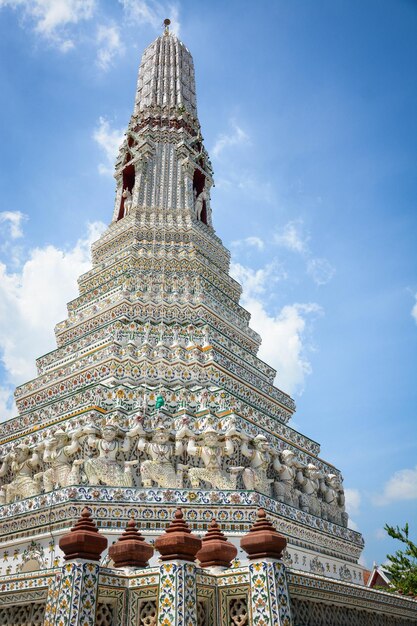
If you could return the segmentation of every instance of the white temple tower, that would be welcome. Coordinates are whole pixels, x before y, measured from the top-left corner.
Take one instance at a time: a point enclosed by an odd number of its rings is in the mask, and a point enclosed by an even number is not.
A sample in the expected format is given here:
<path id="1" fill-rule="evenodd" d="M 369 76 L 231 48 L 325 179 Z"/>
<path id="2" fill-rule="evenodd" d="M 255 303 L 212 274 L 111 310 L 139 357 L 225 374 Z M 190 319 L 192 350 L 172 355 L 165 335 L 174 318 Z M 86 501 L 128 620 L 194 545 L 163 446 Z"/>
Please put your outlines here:
<path id="1" fill-rule="evenodd" d="M 341 472 L 320 457 L 320 446 L 288 425 L 295 408 L 292 398 L 274 385 L 276 371 L 256 356 L 261 339 L 249 326 L 250 314 L 239 305 L 241 287 L 229 274 L 230 255 L 214 232 L 210 202 L 212 171 L 197 115 L 194 70 L 191 54 L 166 25 L 165 30 L 144 52 L 140 67 L 134 109 L 115 165 L 116 195 L 113 217 L 108 229 L 92 247 L 92 269 L 79 278 L 79 296 L 68 304 L 68 318 L 56 326 L 57 349 L 37 359 L 38 377 L 15 390 L 19 416 L 0 425 L 3 454 L 2 523 L 0 537 L 5 552 L 18 545 L 18 556 L 13 563 L 0 559 L 3 572 L 26 568 L 23 555 L 32 546 L 31 561 L 60 563 L 57 540 L 87 501 L 98 524 L 112 537 L 133 510 L 152 536 L 163 528 L 178 504 L 183 507 L 187 521 L 198 531 L 203 531 L 214 512 L 225 531 L 235 540 L 248 529 L 259 505 L 267 509 L 278 530 L 288 538 L 287 563 L 299 569 L 361 584 L 363 568 L 357 563 L 364 543 L 360 534 L 347 527 Z"/>
<path id="2" fill-rule="evenodd" d="M 166 19 L 164 32 L 144 51 L 140 68 L 134 108 L 115 166 L 116 196 L 112 221 L 106 231 L 92 247 L 92 269 L 79 278 L 79 296 L 68 304 L 68 318 L 55 326 L 57 349 L 37 359 L 38 377 L 15 389 L 18 417 L 0 424 L 0 624 L 59 626 L 86 624 L 93 626 L 298 626 L 313 625 L 402 626 L 415 624 L 415 600 L 364 588 L 363 568 L 358 562 L 363 546 L 362 535 L 348 527 L 341 472 L 321 457 L 319 445 L 289 425 L 296 406 L 290 396 L 274 385 L 276 371 L 257 357 L 261 338 L 249 326 L 250 314 L 238 304 L 242 287 L 229 275 L 230 255 L 213 229 L 210 197 L 212 170 L 198 122 L 193 62 L 190 53 L 170 30 Z M 201 536 L 215 516 L 219 527 L 236 547 L 248 529 L 255 552 L 240 550 L 230 568 L 212 571 L 202 563 L 173 558 L 126 570 L 101 549 L 77 552 L 74 532 L 98 537 L 94 521 L 111 546 L 133 515 L 147 541 L 159 540 L 177 508 L 176 523 Z M 277 535 L 270 523 L 287 539 L 286 553 L 257 553 L 259 536 Z M 62 552 L 57 543 L 64 535 L 73 552 Z M 253 523 L 258 512 L 258 534 L 255 540 Z M 78 531 L 68 532 L 76 519 Z"/>

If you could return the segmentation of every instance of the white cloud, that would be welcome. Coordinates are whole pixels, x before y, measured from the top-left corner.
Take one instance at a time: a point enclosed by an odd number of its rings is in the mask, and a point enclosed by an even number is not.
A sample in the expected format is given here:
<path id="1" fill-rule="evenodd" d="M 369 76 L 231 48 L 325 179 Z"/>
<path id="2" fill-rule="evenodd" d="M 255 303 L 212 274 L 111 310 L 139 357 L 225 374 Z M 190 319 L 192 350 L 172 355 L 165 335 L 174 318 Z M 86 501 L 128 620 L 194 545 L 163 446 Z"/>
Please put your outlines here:
<path id="1" fill-rule="evenodd" d="M 335 273 L 335 268 L 324 258 L 313 258 L 308 261 L 307 266 L 307 272 L 312 278 L 315 283 L 319 286 L 327 284 L 331 280 Z"/>
<path id="2" fill-rule="evenodd" d="M 231 120 L 230 124 L 231 126 L 231 130 L 228 134 L 226 133 L 220 134 L 216 140 L 211 152 L 215 157 L 219 157 L 222 152 L 227 148 L 234 146 L 242 145 L 249 143 L 249 137 L 247 133 L 237 124 L 235 120 Z"/>
<path id="3" fill-rule="evenodd" d="M 393 502 L 417 499 L 417 466 L 412 469 L 403 469 L 394 473 L 384 486 L 382 493 L 377 495 L 373 498 L 374 504 L 381 506 L 393 503 Z"/>
<path id="4" fill-rule="evenodd" d="M 262 341 L 258 356 L 277 370 L 279 387 L 288 393 L 301 392 L 305 383 L 305 379 L 312 371 L 307 355 L 309 349 L 308 332 L 312 316 L 322 313 L 322 309 L 315 303 L 296 303 L 284 306 L 277 315 L 271 315 L 266 309 L 265 301 L 271 281 L 281 280 L 287 276 L 278 263 L 273 263 L 257 271 L 234 262 L 231 267 L 231 274 L 243 285 L 243 292 L 241 303 L 251 314 L 251 327 L 261 335 Z"/>
<path id="5" fill-rule="evenodd" d="M 411 314 L 417 324 L 417 293 L 415 296 L 416 301 L 412 309 Z"/>
<path id="6" fill-rule="evenodd" d="M 216 188 L 221 189 L 227 192 L 233 194 L 233 200 L 236 201 L 236 190 L 242 191 L 246 198 L 251 197 L 255 199 L 257 203 L 264 202 L 276 206 L 276 196 L 274 190 L 274 185 L 268 180 L 258 178 L 253 176 L 253 172 L 244 169 L 225 161 L 228 170 L 227 177 L 216 179 Z"/>
<path id="7" fill-rule="evenodd" d="M 305 379 L 312 371 L 311 365 L 307 357 L 307 348 L 304 342 L 304 338 L 310 314 L 319 314 L 322 310 L 316 303 L 301 304 L 297 303 L 284 306 L 276 316 L 269 315 L 260 301 L 252 299 L 246 302 L 246 306 L 252 315 L 251 324 L 255 330 L 261 334 L 263 340 L 258 355 L 278 371 L 278 386 L 288 393 L 292 394 L 296 392 L 301 393 L 304 387 Z"/>
<path id="8" fill-rule="evenodd" d="M 264 241 L 260 238 L 256 236 L 249 236 L 244 239 L 240 240 L 236 240 L 231 242 L 231 246 L 236 247 L 254 247 L 259 250 L 263 250 L 265 246 Z"/>
<path id="9" fill-rule="evenodd" d="M 351 488 L 345 488 L 345 503 L 346 509 L 349 514 L 354 516 L 358 515 L 360 511 L 361 499 L 361 495 L 359 490 Z"/>
<path id="10" fill-rule="evenodd" d="M 359 531 L 360 530 L 358 525 L 350 516 L 348 519 L 348 525 L 347 523 L 348 528 L 349 528 L 355 531 Z"/>
<path id="11" fill-rule="evenodd" d="M 109 69 L 112 64 L 115 57 L 124 53 L 125 49 L 120 36 L 120 30 L 116 24 L 111 24 L 109 25 L 99 25 L 97 31 L 96 40 L 98 48 L 97 53 L 97 63 L 100 68 L 105 71 Z"/>
<path id="12" fill-rule="evenodd" d="M 249 236 L 244 240 L 247 245 L 251 246 L 256 247 L 261 251 L 264 247 L 264 243 L 262 239 L 258 237 L 254 236 Z"/>
<path id="13" fill-rule="evenodd" d="M 359 557 L 358 562 L 358 563 L 364 567 L 364 568 L 369 569 L 367 560 L 364 556 L 363 554 Z"/>
<path id="14" fill-rule="evenodd" d="M 360 514 L 361 494 L 357 489 L 345 488 L 344 492 L 345 494 L 345 504 L 346 510 L 349 515 L 348 523 L 348 527 L 355 531 L 359 531 L 359 528 L 357 524 L 352 518 Z"/>
<path id="15" fill-rule="evenodd" d="M 265 292 L 267 285 L 277 281 L 284 280 L 287 276 L 284 269 L 278 261 L 275 260 L 265 266 L 257 270 L 247 267 L 235 262 L 231 264 L 230 270 L 233 277 L 242 284 L 243 290 L 243 298 L 248 299 Z"/>
<path id="16" fill-rule="evenodd" d="M 0 422 L 15 417 L 17 414 L 17 410 L 13 395 L 14 387 L 10 386 L 0 386 Z"/>
<path id="17" fill-rule="evenodd" d="M 109 121 L 105 117 L 100 117 L 98 124 L 93 134 L 93 138 L 104 151 L 106 160 L 106 163 L 100 163 L 98 166 L 99 173 L 103 175 L 112 175 L 114 170 L 114 163 L 124 136 L 124 129 L 119 129 L 111 128 Z"/>
<path id="18" fill-rule="evenodd" d="M 385 540 L 387 537 L 388 536 L 386 531 L 382 528 L 377 528 L 374 534 L 376 539 L 381 540 Z"/>
<path id="19" fill-rule="evenodd" d="M 336 270 L 326 258 L 313 258 L 308 243 L 311 237 L 304 232 L 304 227 L 302 219 L 297 219 L 289 222 L 278 232 L 274 233 L 274 242 L 279 246 L 296 253 L 300 254 L 305 260 L 307 273 L 313 280 L 319 286 L 327 284 L 331 280 L 334 275 Z"/>
<path id="20" fill-rule="evenodd" d="M 287 223 L 284 227 L 281 232 L 275 234 L 274 239 L 275 243 L 282 247 L 298 253 L 303 254 L 308 252 L 308 241 L 309 237 L 303 233 L 303 224 L 302 220 L 295 220 Z"/>
<path id="21" fill-rule="evenodd" d="M 4 211 L 0 213 L 0 224 L 2 223 L 8 226 L 9 234 L 12 239 L 16 239 L 23 236 L 23 232 L 21 227 L 23 221 L 27 218 L 24 214 L 19 211 Z"/>
<path id="22" fill-rule="evenodd" d="M 18 271 L 12 272 L 4 263 L 0 263 L 0 351 L 8 385 L 24 383 L 36 374 L 35 359 L 55 346 L 53 329 L 55 324 L 66 317 L 66 303 L 77 295 L 77 277 L 90 268 L 90 247 L 104 229 L 104 224 L 97 222 L 89 225 L 87 235 L 78 241 L 73 248 L 62 250 L 51 245 L 30 250 L 26 260 Z M 7 386 L 0 388 L 0 419 L 10 415 L 12 398 Z"/>
<path id="23" fill-rule="evenodd" d="M 90 19 L 93 16 L 95 7 L 95 0 L 0 0 L 0 8 L 7 7 L 20 11 L 24 21 L 30 23 L 33 27 L 35 32 L 44 38 L 57 45 L 64 53 L 74 46 L 74 41 L 69 35 L 67 26 L 76 24 L 81 21 Z"/>
<path id="24" fill-rule="evenodd" d="M 125 11 L 128 20 L 136 24 L 149 24 L 154 28 L 162 31 L 164 18 L 168 18 L 171 20 L 170 29 L 174 34 L 179 35 L 180 29 L 179 15 L 178 6 L 175 4 L 160 2 L 156 0 L 119 0 Z"/>

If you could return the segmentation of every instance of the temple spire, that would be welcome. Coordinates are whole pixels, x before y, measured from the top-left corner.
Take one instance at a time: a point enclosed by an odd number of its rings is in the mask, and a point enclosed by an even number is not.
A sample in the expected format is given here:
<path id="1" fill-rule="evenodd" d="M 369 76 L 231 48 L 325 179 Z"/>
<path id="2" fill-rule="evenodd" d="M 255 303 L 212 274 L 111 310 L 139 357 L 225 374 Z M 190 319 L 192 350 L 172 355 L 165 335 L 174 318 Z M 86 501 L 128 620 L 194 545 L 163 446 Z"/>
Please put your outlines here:
<path id="1" fill-rule="evenodd" d="M 115 176 L 117 183 L 117 191 L 113 221 L 118 221 L 130 213 L 142 209 L 182 211 L 211 228 L 210 189 L 213 183 L 211 164 L 203 143 L 197 109 L 194 67 L 192 56 L 184 44 L 169 29 L 170 21 L 167 17 L 164 21 L 164 32 L 153 41 L 144 51 L 140 65 L 133 113 L 116 164 Z"/>

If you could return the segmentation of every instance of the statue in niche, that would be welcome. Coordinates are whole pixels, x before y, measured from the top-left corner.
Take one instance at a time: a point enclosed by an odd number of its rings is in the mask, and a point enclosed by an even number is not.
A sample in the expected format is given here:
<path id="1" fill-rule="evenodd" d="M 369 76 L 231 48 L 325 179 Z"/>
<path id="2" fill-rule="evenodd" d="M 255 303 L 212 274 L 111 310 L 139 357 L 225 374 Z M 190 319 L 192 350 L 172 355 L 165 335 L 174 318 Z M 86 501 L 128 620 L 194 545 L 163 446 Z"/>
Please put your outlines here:
<path id="1" fill-rule="evenodd" d="M 165 328 L 163 324 L 164 323 L 161 323 L 159 328 L 158 335 L 158 344 L 156 345 L 165 345 L 164 342 Z"/>
<path id="2" fill-rule="evenodd" d="M 298 506 L 299 494 L 295 494 L 295 481 L 297 473 L 301 466 L 295 457 L 294 451 L 289 449 L 284 449 L 281 453 L 274 461 L 274 468 L 278 476 L 278 480 L 274 482 L 274 490 L 277 500 L 283 503 L 293 506 Z"/>
<path id="3" fill-rule="evenodd" d="M 82 435 L 82 430 L 74 432 L 71 439 L 65 431 L 58 429 L 53 435 L 45 444 L 43 450 L 43 461 L 52 466 L 43 473 L 43 483 L 45 492 L 49 492 L 55 488 L 64 487 L 79 483 L 79 474 L 78 469 L 80 464 L 73 464 L 70 459 L 80 450 L 80 444 L 79 440 Z"/>
<path id="4" fill-rule="evenodd" d="M 137 412 L 136 416 L 135 420 L 136 418 L 137 423 L 142 423 L 145 418 L 147 413 L 148 403 L 148 397 L 146 393 L 144 391 L 143 395 L 139 396 L 136 401 L 136 405 L 135 408 Z"/>
<path id="5" fill-rule="evenodd" d="M 199 404 L 199 411 L 204 411 L 208 409 L 209 407 L 209 391 L 206 389 L 202 389 L 200 393 Z"/>
<path id="6" fill-rule="evenodd" d="M 133 436 L 144 433 L 142 425 L 138 424 L 125 434 L 121 442 L 118 438 L 121 433 L 118 425 L 112 422 L 109 422 L 102 427 L 101 432 L 93 425 L 87 426 L 82 433 L 88 435 L 87 443 L 90 447 L 98 451 L 98 456 L 90 458 L 84 461 L 84 468 L 89 484 L 94 485 L 102 484 L 108 486 L 127 487 L 131 487 L 133 483 L 132 466 L 137 465 L 139 461 L 125 461 L 123 467 L 117 462 L 117 458 L 120 453 L 127 453 L 131 450 Z"/>
<path id="7" fill-rule="evenodd" d="M 177 294 L 179 289 L 178 275 L 174 275 L 172 278 L 172 292 L 173 294 Z"/>
<path id="8" fill-rule="evenodd" d="M 141 343 L 145 344 L 148 344 L 149 342 L 151 327 L 150 323 L 148 322 L 146 322 L 143 328 L 144 329 L 143 342 Z"/>
<path id="9" fill-rule="evenodd" d="M 187 328 L 188 338 L 187 346 L 185 347 L 189 348 L 194 347 L 195 343 L 194 338 L 194 333 L 195 329 L 193 325 L 190 324 Z"/>
<path id="10" fill-rule="evenodd" d="M 175 346 L 179 344 L 179 334 L 180 328 L 178 325 L 174 325 L 173 329 L 173 333 L 172 346 Z"/>
<path id="11" fill-rule="evenodd" d="M 25 444 L 18 444 L 13 451 L 4 457 L 0 471 L 0 476 L 5 476 L 9 469 L 15 477 L 11 482 L 3 486 L 2 490 L 3 492 L 1 496 L 2 503 L 10 503 L 16 500 L 40 494 L 40 481 L 42 474 L 33 475 L 34 470 L 39 466 L 39 457 L 35 449 L 32 454 L 29 447 Z"/>
<path id="12" fill-rule="evenodd" d="M 203 188 L 203 192 L 202 190 L 197 196 L 196 189 L 195 192 L 195 200 L 194 204 L 195 214 L 197 220 L 202 221 L 202 214 L 205 202 L 207 201 L 207 194 L 205 190 Z"/>
<path id="13" fill-rule="evenodd" d="M 102 391 L 99 387 L 95 389 L 94 394 L 94 405 L 98 406 L 96 407 L 101 407 L 102 397 Z"/>
<path id="14" fill-rule="evenodd" d="M 170 440 L 170 434 L 168 429 L 161 424 L 158 424 L 154 431 L 150 442 L 143 437 L 140 438 L 137 445 L 138 451 L 143 451 L 151 458 L 142 462 L 140 466 L 140 473 L 143 487 L 151 487 L 154 482 L 160 487 L 167 488 L 181 488 L 183 485 L 183 473 L 185 466 L 179 465 L 176 473 L 174 462 L 176 457 L 181 455 L 184 449 L 182 440 L 183 435 L 181 430 L 177 435 L 175 443 Z"/>
<path id="15" fill-rule="evenodd" d="M 209 329 L 208 325 L 205 325 L 203 329 L 203 347 L 207 347 L 211 345 L 210 342 Z"/>
<path id="16" fill-rule="evenodd" d="M 310 463 L 297 472 L 296 480 L 301 489 L 299 497 L 300 508 L 304 511 L 317 516 L 320 516 L 321 512 L 320 502 L 318 498 L 318 495 L 320 484 L 319 480 L 322 474 L 314 464 Z"/>
<path id="17" fill-rule="evenodd" d="M 124 216 L 128 215 L 131 209 L 132 205 L 132 196 L 131 191 L 127 188 L 125 188 L 122 193 L 122 197 L 124 200 L 123 209 L 124 207 Z"/>
<path id="18" fill-rule="evenodd" d="M 201 481 L 206 481 L 215 489 L 236 489 L 237 475 L 245 468 L 241 467 L 229 467 L 230 473 L 222 469 L 222 463 L 223 457 L 232 455 L 234 451 L 234 444 L 227 430 L 223 441 L 221 441 L 221 436 L 212 426 L 208 426 L 201 435 L 202 440 L 200 445 L 196 445 L 194 433 L 189 440 L 187 448 L 187 453 L 191 456 L 199 457 L 203 461 L 204 467 L 193 467 L 188 470 L 188 474 L 192 488 L 199 488 Z"/>
<path id="19" fill-rule="evenodd" d="M 326 520 L 347 526 L 348 516 L 344 509 L 345 501 L 344 493 L 339 475 L 333 474 L 327 474 L 325 477 L 320 479 L 320 485 L 319 490 L 323 499 L 321 506 L 321 516 Z"/>
<path id="20" fill-rule="evenodd" d="M 256 490 L 267 495 L 271 495 L 271 484 L 274 480 L 267 477 L 267 472 L 271 463 L 274 465 L 274 469 L 278 470 L 280 465 L 277 453 L 274 452 L 269 445 L 268 439 L 262 434 L 257 435 L 253 441 L 253 447 L 248 446 L 246 435 L 241 434 L 242 441 L 241 448 L 241 453 L 250 460 L 250 467 L 244 469 L 242 477 L 246 489 L 251 490 Z"/>

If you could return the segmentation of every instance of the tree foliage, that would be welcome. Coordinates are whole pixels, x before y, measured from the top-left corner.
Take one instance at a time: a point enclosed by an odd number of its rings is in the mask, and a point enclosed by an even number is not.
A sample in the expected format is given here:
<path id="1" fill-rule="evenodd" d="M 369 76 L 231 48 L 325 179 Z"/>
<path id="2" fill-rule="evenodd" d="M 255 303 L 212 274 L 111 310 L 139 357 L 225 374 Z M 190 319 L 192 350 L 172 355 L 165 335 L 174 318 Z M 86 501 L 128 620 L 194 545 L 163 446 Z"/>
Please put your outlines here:
<path id="1" fill-rule="evenodd" d="M 390 537 L 396 539 L 405 544 L 405 549 L 396 551 L 394 555 L 386 555 L 390 563 L 383 568 L 390 573 L 393 590 L 406 594 L 417 596 L 417 545 L 409 539 L 409 527 L 407 522 L 403 528 L 389 526 L 388 524 L 384 527 Z"/>

